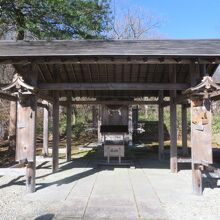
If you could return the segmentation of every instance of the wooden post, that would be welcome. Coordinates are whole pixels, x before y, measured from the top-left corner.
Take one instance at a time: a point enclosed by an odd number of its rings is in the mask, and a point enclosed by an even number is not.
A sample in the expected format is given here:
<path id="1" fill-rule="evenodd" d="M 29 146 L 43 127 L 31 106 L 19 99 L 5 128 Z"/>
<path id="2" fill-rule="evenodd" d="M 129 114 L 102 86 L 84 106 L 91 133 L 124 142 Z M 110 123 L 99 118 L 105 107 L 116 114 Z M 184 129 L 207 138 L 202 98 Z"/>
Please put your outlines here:
<path id="1" fill-rule="evenodd" d="M 97 130 L 98 122 L 98 108 L 97 110 L 96 106 L 93 105 L 92 108 L 92 121 L 93 125 L 92 125 L 94 129 L 96 128 Z"/>
<path id="2" fill-rule="evenodd" d="M 193 193 L 201 196 L 203 190 L 202 183 L 202 171 L 201 173 L 203 163 L 208 164 L 213 164 L 212 151 L 212 133 L 211 124 L 212 118 L 211 107 L 211 103 L 209 99 L 204 99 L 200 97 L 192 97 L 191 100 L 191 140 L 192 162 L 192 173 Z"/>
<path id="3" fill-rule="evenodd" d="M 37 102 L 37 98 L 35 94 L 23 94 L 19 97 L 19 101 L 17 104 L 17 131 L 16 154 L 16 161 L 26 161 L 26 190 L 30 193 L 35 191 L 35 186 L 36 164 L 36 122 Z M 28 70 L 25 80 L 27 80 L 30 85 L 35 86 L 37 85 L 37 73 L 35 65 L 31 66 L 27 66 Z"/>
<path id="4" fill-rule="evenodd" d="M 163 91 L 159 91 L 159 97 L 158 114 L 159 118 L 158 125 L 158 133 L 159 141 L 158 156 L 159 160 L 162 160 L 164 156 L 164 120 L 163 103 Z"/>
<path id="5" fill-rule="evenodd" d="M 176 118 L 177 120 L 176 113 L 176 104 L 173 96 L 171 96 L 170 107 L 170 168 L 172 173 L 176 173 L 178 168 L 177 167 L 177 133 Z"/>
<path id="6" fill-rule="evenodd" d="M 49 114 L 49 106 L 46 107 L 48 108 L 43 108 L 43 154 L 46 158 L 48 155 L 48 130 Z M 48 106 L 48 102 L 44 101 L 43 104 L 47 104 Z"/>
<path id="7" fill-rule="evenodd" d="M 36 114 L 37 104 L 35 95 L 24 95 L 23 97 L 22 95 L 20 102 L 18 103 L 17 120 L 17 133 L 16 160 L 19 161 L 27 161 L 26 172 L 26 189 L 28 193 L 34 192 L 35 190 L 35 174 L 36 152 L 36 133 L 35 135 L 36 127 Z"/>
<path id="8" fill-rule="evenodd" d="M 202 191 L 202 182 L 201 171 L 197 170 L 198 166 L 195 165 L 193 161 L 193 145 L 192 147 L 193 139 L 195 138 L 193 134 L 192 127 L 192 117 L 193 105 L 191 100 L 191 152 L 192 162 L 191 166 L 192 172 L 192 179 L 193 193 L 197 195 L 201 195 Z M 200 77 L 199 65 L 197 64 L 191 64 L 190 67 L 190 81 L 191 87 L 196 86 L 198 82 L 198 80 Z"/>
<path id="9" fill-rule="evenodd" d="M 52 158 L 53 156 L 52 163 L 52 171 L 54 172 L 58 171 L 58 167 L 59 161 L 58 162 L 59 150 L 59 95 L 58 91 L 55 91 L 54 94 L 53 111 L 53 149 Z"/>
<path id="10" fill-rule="evenodd" d="M 181 107 L 182 123 L 182 148 L 183 154 L 185 157 L 188 153 L 187 138 L 187 109 L 186 105 L 182 104 Z"/>
<path id="11" fill-rule="evenodd" d="M 136 133 L 137 132 L 138 124 L 138 105 L 135 105 L 132 109 L 132 117 L 133 129 L 133 133 Z"/>
<path id="12" fill-rule="evenodd" d="M 66 153 L 66 157 L 67 161 L 71 161 L 71 154 L 72 142 L 71 138 L 72 134 L 72 110 L 73 112 L 72 104 L 72 100 L 71 93 L 68 93 L 67 100 L 67 123 L 66 121 L 67 125 L 66 132 L 67 136 Z"/>
<path id="13" fill-rule="evenodd" d="M 35 184 L 36 168 L 36 161 L 32 161 L 34 162 L 28 162 L 26 166 L 26 190 L 28 193 L 32 193 L 35 192 Z"/>
<path id="14" fill-rule="evenodd" d="M 100 131 L 101 127 L 102 113 L 102 105 L 99 105 L 98 108 L 98 142 L 101 143 L 102 143 L 102 136 Z"/>
<path id="15" fill-rule="evenodd" d="M 193 193 L 197 195 L 202 195 L 203 188 L 202 183 L 202 169 L 201 171 L 202 167 L 200 165 L 196 164 L 192 164 L 192 181 L 193 189 Z"/>
<path id="16" fill-rule="evenodd" d="M 176 104 L 175 100 L 176 96 L 176 91 L 170 91 L 170 168 L 172 173 L 176 173 L 178 171 L 177 162 L 177 126 L 176 122 L 177 118 L 176 108 Z M 170 80 L 174 83 L 176 83 L 176 66 L 172 65 L 170 65 Z"/>
<path id="17" fill-rule="evenodd" d="M 132 107 L 130 104 L 128 107 L 128 145 L 131 146 L 133 145 L 132 136 L 133 130 L 132 126 L 133 128 L 132 123 Z"/>
<path id="18" fill-rule="evenodd" d="M 8 136 L 9 142 L 9 147 L 10 151 L 14 151 L 16 146 L 16 132 L 17 116 L 17 102 L 15 101 L 11 101 L 10 104 L 10 112 L 9 129 L 9 138 Z"/>

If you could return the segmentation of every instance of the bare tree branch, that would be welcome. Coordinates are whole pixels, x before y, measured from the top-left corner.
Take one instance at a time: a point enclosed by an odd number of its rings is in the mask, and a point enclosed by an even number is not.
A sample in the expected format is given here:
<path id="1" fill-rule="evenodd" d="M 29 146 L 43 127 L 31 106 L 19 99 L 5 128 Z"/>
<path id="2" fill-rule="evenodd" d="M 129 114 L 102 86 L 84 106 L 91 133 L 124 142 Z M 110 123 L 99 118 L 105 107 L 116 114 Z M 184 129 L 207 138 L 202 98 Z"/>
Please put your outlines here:
<path id="1" fill-rule="evenodd" d="M 153 33 L 159 29 L 161 23 L 161 19 L 152 15 L 148 12 L 144 10 L 138 9 L 128 9 L 125 13 L 121 12 L 119 16 L 115 16 L 114 22 L 112 25 L 112 31 L 110 34 L 110 38 L 117 39 L 145 39 L 150 37 Z"/>

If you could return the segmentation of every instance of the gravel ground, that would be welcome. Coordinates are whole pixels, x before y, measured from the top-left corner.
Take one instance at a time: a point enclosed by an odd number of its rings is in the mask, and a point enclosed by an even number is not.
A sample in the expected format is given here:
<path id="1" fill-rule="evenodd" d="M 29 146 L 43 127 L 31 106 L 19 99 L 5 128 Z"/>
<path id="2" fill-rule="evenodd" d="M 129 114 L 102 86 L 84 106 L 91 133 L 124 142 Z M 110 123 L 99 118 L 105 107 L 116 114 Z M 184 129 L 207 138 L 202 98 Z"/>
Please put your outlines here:
<path id="1" fill-rule="evenodd" d="M 45 202 L 39 201 L 29 201 L 25 199 L 26 194 L 25 191 L 25 178 L 23 177 L 15 177 L 3 176 L 5 177 L 0 177 L 0 219 L 3 220 L 10 220 L 14 219 L 18 220 L 29 219 L 34 219 L 38 216 L 51 212 L 54 213 L 53 211 L 56 210 L 56 204 L 45 204 Z M 39 169 L 41 170 L 37 170 L 37 175 L 42 175 L 50 172 L 48 169 L 46 173 L 44 169 Z"/>
<path id="2" fill-rule="evenodd" d="M 177 200 L 172 201 L 172 199 L 166 203 L 165 202 L 166 208 L 166 212 L 167 212 L 170 219 L 179 220 L 187 219 L 188 220 L 219 220 L 220 218 L 220 188 L 217 188 L 220 186 L 220 182 L 217 183 L 218 186 L 214 188 L 205 188 L 202 196 L 197 196 L 192 194 L 191 191 L 191 171 L 182 171 L 177 175 L 184 179 L 185 182 L 188 182 L 188 186 L 189 192 L 185 194 L 183 193 L 182 195 L 178 193 L 176 196 Z M 211 185 L 214 185 L 215 180 L 209 180 L 209 182 L 212 181 Z M 187 183 L 186 186 L 187 188 Z"/>

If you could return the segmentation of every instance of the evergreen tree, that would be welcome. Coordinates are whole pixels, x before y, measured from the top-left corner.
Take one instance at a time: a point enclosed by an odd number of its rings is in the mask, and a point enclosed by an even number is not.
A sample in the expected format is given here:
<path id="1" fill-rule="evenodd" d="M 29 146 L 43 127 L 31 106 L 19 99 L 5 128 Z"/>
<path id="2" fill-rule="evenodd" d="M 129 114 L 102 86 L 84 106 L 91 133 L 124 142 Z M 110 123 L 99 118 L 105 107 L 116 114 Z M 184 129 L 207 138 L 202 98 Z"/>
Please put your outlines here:
<path id="1" fill-rule="evenodd" d="M 16 40 L 22 40 L 27 38 L 44 39 L 72 39 L 77 38 L 82 39 L 103 38 L 104 33 L 108 29 L 108 25 L 111 19 L 110 0 L 12 0 L 0 0 L 0 35 L 3 35 L 12 33 L 16 33 Z"/>

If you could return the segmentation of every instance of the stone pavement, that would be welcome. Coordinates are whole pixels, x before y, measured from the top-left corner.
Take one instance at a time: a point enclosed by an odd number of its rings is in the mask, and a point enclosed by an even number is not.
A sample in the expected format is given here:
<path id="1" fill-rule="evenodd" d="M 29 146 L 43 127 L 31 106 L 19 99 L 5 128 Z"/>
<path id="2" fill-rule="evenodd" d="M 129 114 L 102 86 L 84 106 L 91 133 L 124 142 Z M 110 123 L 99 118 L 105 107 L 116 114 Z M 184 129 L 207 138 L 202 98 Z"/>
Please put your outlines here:
<path id="1" fill-rule="evenodd" d="M 37 189 L 36 193 L 26 195 L 26 199 L 32 201 L 40 200 L 45 202 L 45 204 L 60 203 L 60 207 L 55 214 L 55 219 L 167 219 L 166 213 L 154 187 L 149 178 L 138 162 L 135 163 L 137 169 L 125 167 L 96 167 L 97 160 L 90 160 L 80 164 L 73 162 L 61 166 L 62 171 L 52 175 L 37 178 Z M 154 179 L 155 183 L 159 184 L 160 180 Z M 169 175 L 169 171 L 166 170 L 165 174 Z"/>
<path id="2" fill-rule="evenodd" d="M 125 220 L 132 219 L 132 220 L 145 219 L 219 219 L 220 215 L 218 208 L 220 204 L 220 188 L 206 189 L 202 197 L 192 195 L 191 190 L 191 170 L 182 170 L 176 174 L 171 174 L 169 168 L 169 161 L 159 162 L 154 158 L 141 156 L 141 157 L 134 159 L 135 168 L 123 167 L 111 167 L 97 166 L 97 158 L 88 158 L 76 159 L 68 163 L 64 162 L 60 164 L 60 172 L 51 175 L 51 164 L 46 163 L 37 170 L 37 178 L 36 183 L 37 189 L 36 193 L 23 195 L 23 203 L 31 205 L 27 216 L 22 210 L 23 216 L 17 219 L 25 219 L 48 220 L 53 219 L 57 220 L 66 219 L 106 219 Z M 41 204 L 34 218 L 30 217 L 31 208 L 39 204 Z"/>

